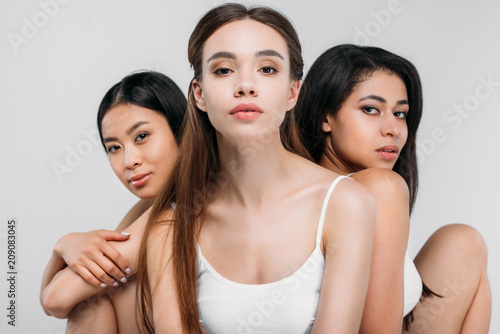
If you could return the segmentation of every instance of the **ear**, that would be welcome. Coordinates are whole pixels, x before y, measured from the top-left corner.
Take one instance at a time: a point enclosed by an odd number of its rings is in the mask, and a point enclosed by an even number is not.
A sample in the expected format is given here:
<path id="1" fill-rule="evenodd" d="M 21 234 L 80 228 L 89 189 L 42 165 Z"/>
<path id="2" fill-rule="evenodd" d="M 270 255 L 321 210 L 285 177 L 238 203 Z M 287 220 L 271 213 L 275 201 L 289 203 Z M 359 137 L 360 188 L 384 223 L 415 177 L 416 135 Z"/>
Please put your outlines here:
<path id="1" fill-rule="evenodd" d="M 201 110 L 205 112 L 207 111 L 206 109 L 206 105 L 204 100 L 202 87 L 199 82 L 195 79 L 193 79 L 192 84 L 191 83 L 192 87 L 193 94 L 197 107 Z"/>
<path id="2" fill-rule="evenodd" d="M 297 101 L 299 94 L 301 86 L 301 81 L 299 80 L 292 80 L 290 90 L 290 94 L 288 100 L 287 107 L 287 111 L 291 110 L 295 105 Z"/>
<path id="3" fill-rule="evenodd" d="M 322 130 L 326 133 L 332 132 L 334 124 L 334 117 L 331 115 L 327 113 L 324 117 L 322 124 Z"/>

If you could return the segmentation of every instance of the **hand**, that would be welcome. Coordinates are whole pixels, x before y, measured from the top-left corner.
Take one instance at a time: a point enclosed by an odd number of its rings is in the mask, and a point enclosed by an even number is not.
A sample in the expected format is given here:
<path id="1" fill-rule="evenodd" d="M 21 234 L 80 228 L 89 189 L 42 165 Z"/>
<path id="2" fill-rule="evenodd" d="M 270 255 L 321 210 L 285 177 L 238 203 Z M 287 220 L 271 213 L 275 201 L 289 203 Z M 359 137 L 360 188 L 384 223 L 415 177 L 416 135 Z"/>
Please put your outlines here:
<path id="1" fill-rule="evenodd" d="M 110 286 L 118 286 L 120 282 L 125 283 L 127 275 L 131 273 L 128 262 L 116 249 L 109 245 L 107 241 L 124 241 L 129 239 L 129 235 L 121 233 L 117 231 L 101 230 L 97 230 L 84 233 L 71 233 L 64 236 L 55 245 L 54 250 L 66 263 L 71 268 L 90 284 L 103 287 Z"/>

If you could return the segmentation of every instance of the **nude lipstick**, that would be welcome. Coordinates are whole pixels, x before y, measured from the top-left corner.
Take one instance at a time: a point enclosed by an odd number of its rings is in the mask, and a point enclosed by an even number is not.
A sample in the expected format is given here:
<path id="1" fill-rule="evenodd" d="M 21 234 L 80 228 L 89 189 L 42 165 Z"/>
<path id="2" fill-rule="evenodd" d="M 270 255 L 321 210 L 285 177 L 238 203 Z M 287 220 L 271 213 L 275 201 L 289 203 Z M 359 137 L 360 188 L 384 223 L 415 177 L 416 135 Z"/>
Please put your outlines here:
<path id="1" fill-rule="evenodd" d="M 129 178 L 129 182 L 134 186 L 136 187 L 140 187 L 144 185 L 147 181 L 151 175 L 151 173 L 147 173 L 149 174 L 141 174 L 135 175 Z"/>
<path id="2" fill-rule="evenodd" d="M 378 154 L 382 156 L 382 158 L 386 159 L 387 160 L 393 160 L 397 158 L 399 149 L 396 145 L 386 145 L 376 150 Z"/>
<path id="3" fill-rule="evenodd" d="M 230 111 L 230 115 L 240 120 L 245 121 L 250 121 L 255 119 L 259 117 L 263 112 L 261 108 L 256 105 L 252 103 L 242 103 L 240 104 L 239 104 Z"/>

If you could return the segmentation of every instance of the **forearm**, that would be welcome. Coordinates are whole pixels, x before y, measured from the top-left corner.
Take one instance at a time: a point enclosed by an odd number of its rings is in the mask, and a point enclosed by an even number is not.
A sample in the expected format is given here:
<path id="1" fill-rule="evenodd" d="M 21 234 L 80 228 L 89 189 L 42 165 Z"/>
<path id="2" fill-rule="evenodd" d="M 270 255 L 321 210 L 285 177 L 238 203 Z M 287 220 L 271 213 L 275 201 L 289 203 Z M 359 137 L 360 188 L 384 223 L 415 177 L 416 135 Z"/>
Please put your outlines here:
<path id="1" fill-rule="evenodd" d="M 70 268 L 65 268 L 55 274 L 49 284 L 42 288 L 41 299 L 42 306 L 47 314 L 59 318 L 67 318 L 67 317 L 75 305 L 102 290 L 103 288 L 93 286 L 85 281 L 82 277 L 77 274 Z"/>
<path id="2" fill-rule="evenodd" d="M 55 274 L 51 271 L 47 276 L 42 287 L 41 302 L 44 309 L 47 314 L 60 318 L 66 318 L 75 305 L 102 290 L 102 287 L 95 286 L 89 283 L 69 267 L 67 267 Z M 143 214 L 138 220 L 127 228 L 126 231 L 131 234 L 130 239 L 126 241 L 115 242 L 111 241 L 109 243 L 128 260 L 132 269 L 129 274 L 135 273 L 136 269 L 136 257 L 145 223 L 147 219 L 147 214 Z M 49 266 L 57 269 L 56 264 Z M 93 275 L 89 271 L 87 275 Z M 52 260 L 57 262 L 57 259 Z"/>
<path id="3" fill-rule="evenodd" d="M 48 263 L 45 269 L 42 279 L 40 297 L 40 301 L 44 310 L 46 314 L 50 315 L 47 309 L 45 308 L 43 300 L 44 300 L 44 291 L 53 279 L 58 272 L 63 269 L 66 265 L 62 257 L 58 255 L 56 251 L 54 250 Z"/>

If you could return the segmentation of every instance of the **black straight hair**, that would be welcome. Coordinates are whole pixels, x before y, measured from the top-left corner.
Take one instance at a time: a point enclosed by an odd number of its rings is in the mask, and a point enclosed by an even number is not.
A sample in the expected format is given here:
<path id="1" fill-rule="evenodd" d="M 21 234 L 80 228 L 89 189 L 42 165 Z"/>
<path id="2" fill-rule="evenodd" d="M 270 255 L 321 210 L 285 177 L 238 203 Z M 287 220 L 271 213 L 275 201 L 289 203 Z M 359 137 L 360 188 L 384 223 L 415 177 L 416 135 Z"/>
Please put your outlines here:
<path id="1" fill-rule="evenodd" d="M 98 109 L 97 122 L 101 142 L 106 150 L 103 139 L 102 130 L 102 121 L 106 113 L 112 108 L 120 104 L 128 103 L 156 111 L 164 115 L 179 146 L 180 139 L 181 126 L 187 106 L 187 101 L 183 93 L 173 80 L 161 73 L 153 71 L 145 71 L 131 74 L 125 77 L 119 82 L 110 88 L 103 98 Z"/>
<path id="2" fill-rule="evenodd" d="M 393 170 L 402 176 L 409 188 L 410 194 L 410 212 L 414 206 L 418 185 L 418 170 L 416 152 L 416 134 L 421 119 L 423 104 L 421 83 L 419 75 L 413 64 L 407 60 L 386 50 L 375 47 L 365 47 L 348 44 L 343 44 L 331 48 L 326 51 L 315 61 L 304 80 L 297 104 L 294 110 L 304 144 L 315 162 L 319 162 L 324 150 L 325 140 L 325 134 L 322 129 L 322 123 L 327 114 L 335 116 L 343 104 L 357 86 L 377 71 L 384 71 L 398 76 L 405 84 L 408 96 L 409 110 L 407 118 L 408 134 L 407 141 Z"/>

